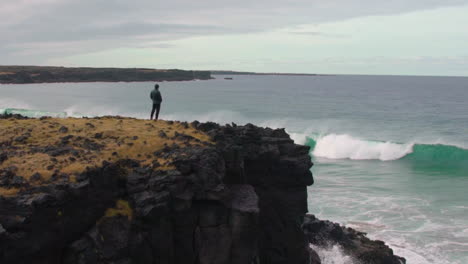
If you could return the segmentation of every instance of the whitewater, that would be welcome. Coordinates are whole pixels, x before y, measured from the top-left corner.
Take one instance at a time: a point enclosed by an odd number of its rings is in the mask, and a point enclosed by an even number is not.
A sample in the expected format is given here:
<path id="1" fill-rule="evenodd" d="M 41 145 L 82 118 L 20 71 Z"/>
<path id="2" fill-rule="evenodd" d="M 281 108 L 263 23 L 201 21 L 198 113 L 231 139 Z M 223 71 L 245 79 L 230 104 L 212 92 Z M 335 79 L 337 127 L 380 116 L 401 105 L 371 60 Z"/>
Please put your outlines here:
<path id="1" fill-rule="evenodd" d="M 311 147 L 310 156 L 315 165 L 312 169 L 316 183 L 309 189 L 309 211 L 320 218 L 329 219 L 368 233 L 371 238 L 383 240 L 393 248 L 395 253 L 406 258 L 409 264 L 423 264 L 468 263 L 468 167 L 468 78 L 444 77 L 354 76 L 235 76 L 233 81 L 225 81 L 223 75 L 214 80 L 191 82 L 161 82 L 161 91 L 164 97 L 161 114 L 162 119 L 212 121 L 224 124 L 234 122 L 240 124 L 252 123 L 275 128 L 285 128 L 297 144 L 304 144 Z M 0 85 L 0 111 L 9 108 L 28 109 L 60 113 L 76 117 L 110 115 L 121 115 L 149 119 L 150 104 L 148 96 L 153 83 L 93 83 L 65 84 Z M 347 256 L 335 244 L 317 249 L 325 264 L 359 264 Z"/>

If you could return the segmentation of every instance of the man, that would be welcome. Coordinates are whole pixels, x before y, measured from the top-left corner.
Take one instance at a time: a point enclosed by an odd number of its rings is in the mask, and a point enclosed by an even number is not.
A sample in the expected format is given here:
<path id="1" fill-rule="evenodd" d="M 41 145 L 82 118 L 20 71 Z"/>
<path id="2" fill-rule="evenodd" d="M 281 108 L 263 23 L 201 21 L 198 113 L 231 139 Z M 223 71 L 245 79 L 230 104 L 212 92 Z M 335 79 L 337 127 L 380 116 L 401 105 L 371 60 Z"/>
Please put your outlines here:
<path id="1" fill-rule="evenodd" d="M 158 120 L 162 98 L 161 94 L 159 90 L 159 86 L 160 85 L 156 84 L 155 85 L 154 91 L 153 89 L 150 94 L 150 98 L 152 99 L 153 105 L 151 113 L 150 120 L 154 119 L 153 118 L 154 113 L 156 110 L 155 120 Z"/>

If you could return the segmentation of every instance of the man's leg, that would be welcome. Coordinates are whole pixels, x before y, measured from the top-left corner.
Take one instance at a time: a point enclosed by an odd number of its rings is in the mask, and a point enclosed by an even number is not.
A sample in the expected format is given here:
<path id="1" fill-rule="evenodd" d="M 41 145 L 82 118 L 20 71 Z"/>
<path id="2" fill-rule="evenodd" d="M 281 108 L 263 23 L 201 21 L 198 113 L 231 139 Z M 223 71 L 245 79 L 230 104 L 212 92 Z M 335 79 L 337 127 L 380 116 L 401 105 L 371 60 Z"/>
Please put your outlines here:
<path id="1" fill-rule="evenodd" d="M 154 113 L 156 109 L 156 106 L 157 105 L 153 104 L 151 112 L 150 120 L 154 119 L 153 118 Z"/>
<path id="2" fill-rule="evenodd" d="M 162 105 L 158 104 L 156 106 L 156 113 L 155 120 L 158 120 L 159 115 L 160 111 L 160 106 Z"/>

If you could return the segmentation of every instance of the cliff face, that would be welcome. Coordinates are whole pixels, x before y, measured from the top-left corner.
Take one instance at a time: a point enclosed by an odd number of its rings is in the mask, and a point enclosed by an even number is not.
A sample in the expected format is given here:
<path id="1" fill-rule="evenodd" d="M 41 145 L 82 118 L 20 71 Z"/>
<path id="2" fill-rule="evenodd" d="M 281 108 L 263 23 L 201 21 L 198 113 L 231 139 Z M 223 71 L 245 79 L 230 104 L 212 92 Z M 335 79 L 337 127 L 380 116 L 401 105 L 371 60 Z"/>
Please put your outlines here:
<path id="1" fill-rule="evenodd" d="M 316 242 L 330 234 L 331 229 L 308 217 L 304 227 L 303 222 L 307 209 L 307 186 L 313 184 L 309 147 L 295 144 L 284 131 L 261 128 L 251 125 L 240 126 L 232 125 L 220 126 L 213 123 L 184 123 L 160 121 L 156 122 L 122 118 L 98 118 L 94 119 L 48 119 L 38 120 L 0 119 L 0 194 L 0 263 L 185 263 L 203 264 L 294 263 L 320 263 L 317 254 L 309 248 L 309 242 Z M 346 241 L 359 248 L 358 242 L 346 232 L 336 242 Z M 368 263 L 398 263 L 385 261 Z"/>
<path id="2" fill-rule="evenodd" d="M 164 70 L 137 68 L 74 68 L 58 67 L 36 66 L 0 66 L 0 83 L 11 83 L 15 84 L 34 83 L 76 82 L 126 82 L 149 81 L 183 81 L 199 79 L 202 80 L 212 79 L 210 71 L 190 71 L 173 69 L 169 70 Z"/>
<path id="3" fill-rule="evenodd" d="M 2 152 L 1 186 L 5 195 L 0 198 L 0 263 L 299 263 L 308 263 L 309 255 L 308 245 L 301 229 L 302 219 L 307 210 L 306 186 L 313 183 L 307 147 L 296 145 L 283 130 L 263 129 L 250 125 L 240 127 L 232 126 L 221 127 L 214 124 L 188 124 L 126 120 L 117 120 L 114 126 L 124 130 L 140 125 L 168 144 L 157 147 L 156 142 L 146 142 L 155 146 L 150 164 L 147 157 L 125 158 L 131 150 L 118 148 L 112 142 L 120 142 L 122 146 L 128 144 L 120 135 L 107 133 L 98 130 L 113 120 L 73 120 L 74 126 L 67 120 L 46 119 L 42 120 L 7 120 L 9 128 L 16 130 L 16 135 L 3 137 Z M 58 168 L 48 177 L 27 174 L 14 160 L 33 158 L 37 149 Z M 83 170 L 70 171 L 70 166 L 84 161 L 96 165 Z M 111 144 L 121 158 L 104 159 Z M 59 135 L 48 139 L 38 138 L 47 128 Z M 138 148 L 138 142 L 146 138 L 143 132 L 128 138 L 141 137 L 133 142 L 133 147 Z M 172 132 L 161 127 L 178 126 Z M 211 140 L 203 141 L 202 135 L 209 135 Z M 96 150 L 86 149 L 93 145 Z M 94 161 L 102 159 L 100 164 Z"/>

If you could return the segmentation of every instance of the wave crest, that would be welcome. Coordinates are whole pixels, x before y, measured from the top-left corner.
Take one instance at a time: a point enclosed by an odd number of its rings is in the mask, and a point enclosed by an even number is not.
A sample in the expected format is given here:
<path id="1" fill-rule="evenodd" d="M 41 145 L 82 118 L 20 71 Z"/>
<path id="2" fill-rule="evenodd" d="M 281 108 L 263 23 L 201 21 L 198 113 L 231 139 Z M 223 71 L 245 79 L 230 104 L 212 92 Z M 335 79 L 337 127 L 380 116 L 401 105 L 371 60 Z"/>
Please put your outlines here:
<path id="1" fill-rule="evenodd" d="M 349 135 L 330 134 L 319 138 L 316 141 L 312 140 L 314 144 L 314 148 L 312 153 L 314 156 L 323 157 L 331 159 L 369 160 L 376 159 L 384 161 L 400 159 L 410 153 L 411 153 L 413 145 L 411 144 L 402 144 L 387 142 L 368 141 L 355 138 Z"/>
<path id="2" fill-rule="evenodd" d="M 421 162 L 432 162 L 455 163 L 466 162 L 468 165 L 468 149 L 457 146 L 440 144 L 397 143 L 392 142 L 374 141 L 359 139 L 346 134 L 331 134 L 323 136 L 319 136 L 315 138 L 307 138 L 306 144 L 311 146 L 313 156 L 331 159 L 371 160 L 391 161 L 400 159 Z"/>

